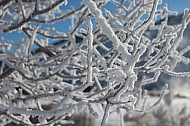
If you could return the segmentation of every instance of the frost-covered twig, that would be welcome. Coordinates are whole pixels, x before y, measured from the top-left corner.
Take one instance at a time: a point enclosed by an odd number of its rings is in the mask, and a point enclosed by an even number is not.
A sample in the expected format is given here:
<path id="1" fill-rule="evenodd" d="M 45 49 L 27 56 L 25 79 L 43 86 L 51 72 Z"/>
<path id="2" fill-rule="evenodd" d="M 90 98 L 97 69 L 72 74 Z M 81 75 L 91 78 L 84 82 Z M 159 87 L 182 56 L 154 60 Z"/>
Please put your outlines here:
<path id="1" fill-rule="evenodd" d="M 93 75 L 92 70 L 92 63 L 93 49 L 93 38 L 92 27 L 93 29 L 92 23 L 90 17 L 88 18 L 87 19 L 86 23 L 88 27 L 88 57 L 87 55 L 88 60 L 87 58 L 88 62 L 87 60 L 88 64 L 87 62 L 88 66 L 87 79 L 87 83 L 90 84 L 92 83 L 92 75 L 93 77 L 92 73 Z"/>
<path id="2" fill-rule="evenodd" d="M 36 125 L 59 125 L 67 123 L 66 116 L 72 116 L 76 112 L 80 110 L 88 110 L 95 118 L 99 119 L 102 126 L 107 124 L 110 113 L 118 110 L 125 109 L 128 113 L 139 112 L 143 113 L 157 106 L 161 101 L 165 94 L 166 86 L 157 101 L 147 108 L 146 104 L 149 94 L 145 89 L 147 84 L 158 83 L 163 73 L 175 77 L 190 77 L 189 71 L 182 69 L 178 71 L 178 67 L 184 65 L 188 66 L 190 62 L 187 54 L 190 49 L 188 45 L 182 41 L 185 30 L 190 20 L 190 14 L 188 10 L 185 10 L 181 23 L 174 25 L 169 25 L 169 15 L 175 15 L 177 12 L 170 11 L 167 6 L 157 7 L 162 4 L 160 0 L 153 0 L 149 1 L 145 0 L 123 0 L 119 2 L 114 0 L 84 0 L 78 8 L 70 10 L 65 10 L 67 4 L 67 0 L 24 0 L 6 1 L 4 0 L 0 2 L 0 9 L 0 30 L 2 35 L 0 39 L 0 84 L 1 94 L 0 98 L 2 111 L 2 118 L 0 121 L 3 122 L 5 118 L 9 120 L 4 123 L 15 122 L 26 125 L 35 125 L 32 119 L 38 116 Z M 12 30 L 16 35 L 18 32 L 22 39 L 18 40 L 12 37 L 13 41 L 8 40 L 6 35 L 11 36 Z M 68 31 L 65 30 L 69 20 L 73 27 Z M 114 11 L 106 7 L 107 4 L 116 5 Z M 157 21 L 157 16 L 161 18 L 160 22 Z"/>

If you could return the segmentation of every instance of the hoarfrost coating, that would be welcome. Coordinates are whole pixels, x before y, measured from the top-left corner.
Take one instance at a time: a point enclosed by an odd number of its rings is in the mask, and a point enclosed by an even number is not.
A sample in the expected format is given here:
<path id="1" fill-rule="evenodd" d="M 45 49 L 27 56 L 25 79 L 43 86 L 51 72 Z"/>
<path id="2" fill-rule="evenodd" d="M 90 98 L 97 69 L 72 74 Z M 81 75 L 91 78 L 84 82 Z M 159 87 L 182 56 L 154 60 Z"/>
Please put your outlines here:
<path id="1" fill-rule="evenodd" d="M 190 21 L 190 13 L 188 9 L 185 10 L 180 24 L 174 25 L 168 25 L 168 15 L 176 15 L 176 12 L 170 11 L 166 5 L 162 8 L 158 10 L 158 5 L 162 5 L 162 0 L 132 0 L 128 1 L 124 0 L 120 1 L 112 0 L 87 0 L 81 1 L 80 7 L 76 8 L 66 9 L 70 1 L 64 0 L 29 0 L 31 1 L 23 0 L 0 0 L 0 29 L 1 33 L 0 42 L 0 100 L 1 122 L 5 125 L 12 123 L 27 125 L 55 125 L 73 123 L 70 119 L 79 111 L 85 111 L 93 117 L 98 120 L 96 125 L 105 126 L 110 115 L 114 112 L 120 113 L 121 125 L 124 125 L 121 112 L 124 110 L 128 113 L 139 112 L 139 113 L 148 111 L 159 104 L 166 93 L 170 84 L 165 84 L 160 91 L 160 98 L 149 106 L 145 103 L 149 97 L 149 93 L 145 88 L 146 85 L 158 82 L 161 75 L 166 74 L 170 76 L 190 78 L 190 71 L 176 71 L 180 64 L 189 65 L 190 58 L 185 54 L 190 50 L 189 46 L 182 48 L 183 40 L 183 35 L 186 28 Z M 109 4 L 115 5 L 115 11 L 105 6 Z M 64 31 L 70 21 L 70 30 Z M 19 35 L 19 39 L 13 37 L 14 34 Z M 158 17 L 161 18 L 159 24 Z M 34 118 L 37 120 L 35 123 Z"/>

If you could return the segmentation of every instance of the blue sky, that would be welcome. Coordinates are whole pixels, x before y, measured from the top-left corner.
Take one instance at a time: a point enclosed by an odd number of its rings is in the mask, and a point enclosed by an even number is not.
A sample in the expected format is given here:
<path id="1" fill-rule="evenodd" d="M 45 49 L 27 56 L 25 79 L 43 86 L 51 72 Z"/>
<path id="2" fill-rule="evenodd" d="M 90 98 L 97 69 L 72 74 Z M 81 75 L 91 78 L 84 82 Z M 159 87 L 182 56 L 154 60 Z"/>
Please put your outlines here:
<path id="1" fill-rule="evenodd" d="M 168 4 L 168 8 L 173 11 L 179 11 L 177 12 L 182 13 L 185 8 L 190 8 L 190 0 L 163 0 L 163 4 L 162 4 L 163 6 L 166 2 Z M 12 40 L 16 42 L 19 42 L 20 40 L 23 36 L 23 34 L 19 34 L 18 32 L 11 32 L 13 33 L 1 34 L 0 32 L 0 36 L 2 36 L 6 38 L 8 40 Z M 52 26 L 54 26 L 56 30 L 61 31 L 70 31 L 69 28 L 70 24 L 70 20 L 67 20 L 63 22 L 59 22 L 55 25 Z M 83 0 L 68 0 L 68 4 L 69 5 L 60 7 L 64 10 L 75 8 L 81 7 L 80 6 Z M 110 7 L 111 9 L 113 5 L 110 4 L 110 6 L 108 3 L 107 7 L 108 7 L 110 11 Z M 1 44 L 1 40 L 0 42 Z"/>
<path id="2" fill-rule="evenodd" d="M 166 3 L 167 3 L 170 10 L 177 11 L 181 13 L 186 8 L 190 8 L 190 0 L 162 0 L 164 5 Z M 68 0 L 68 5 L 66 8 L 70 7 L 68 6 L 78 7 L 80 6 L 80 3 L 84 0 Z"/>
<path id="3" fill-rule="evenodd" d="M 167 3 L 168 5 L 168 7 L 170 10 L 177 11 L 180 13 L 182 13 L 185 8 L 189 8 L 190 10 L 190 0 L 163 0 L 163 3 Z"/>

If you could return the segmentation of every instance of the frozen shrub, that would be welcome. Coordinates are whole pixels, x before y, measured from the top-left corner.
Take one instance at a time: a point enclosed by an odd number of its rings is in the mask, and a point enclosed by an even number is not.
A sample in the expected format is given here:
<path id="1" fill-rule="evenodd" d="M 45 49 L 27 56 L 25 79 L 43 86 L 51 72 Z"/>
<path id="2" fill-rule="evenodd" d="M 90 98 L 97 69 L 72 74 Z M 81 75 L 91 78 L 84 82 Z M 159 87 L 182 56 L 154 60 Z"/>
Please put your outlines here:
<path id="1" fill-rule="evenodd" d="M 1 34 L 0 41 L 0 107 L 1 117 L 0 119 L 2 126 L 12 122 L 21 125 L 53 125 L 58 123 L 61 125 L 72 123 L 65 118 L 71 116 L 80 110 L 84 110 L 94 117 L 102 121 L 98 125 L 105 126 L 110 113 L 117 110 L 125 109 L 128 113 L 139 112 L 146 112 L 159 104 L 166 92 L 168 85 L 164 86 L 159 99 L 154 103 L 152 103 L 150 107 L 146 107 L 147 91 L 142 89 L 143 86 L 152 83 L 157 82 L 162 72 L 169 76 L 180 77 L 190 77 L 190 71 L 175 71 L 177 64 L 182 62 L 189 65 L 189 58 L 184 54 L 190 50 L 189 45 L 179 50 L 178 48 L 182 42 L 184 31 L 190 20 L 190 14 L 188 9 L 185 10 L 180 24 L 172 26 L 167 24 L 168 16 L 178 14 L 169 10 L 165 4 L 160 10 L 157 6 L 162 4 L 162 0 L 123 0 L 119 1 L 113 0 L 83 0 L 80 7 L 65 10 L 69 1 L 65 0 L 0 0 L 0 30 Z M 70 31 L 58 30 L 59 24 L 64 30 L 68 25 L 68 20 L 71 21 Z M 113 4 L 113 11 L 105 6 L 109 4 Z M 149 33 L 156 30 L 154 37 L 150 38 Z M 49 110 L 42 107 L 50 104 L 52 105 Z M 31 121 L 32 118 L 37 118 L 37 124 Z M 18 41 L 14 36 L 15 34 L 21 36 Z M 159 25 L 155 22 L 159 19 L 163 20 Z M 51 43 L 58 42 L 54 44 Z"/>
<path id="2" fill-rule="evenodd" d="M 95 122 L 94 118 L 93 118 L 90 116 L 85 112 L 78 112 L 80 113 L 73 114 L 70 119 L 69 117 L 68 120 L 71 120 L 75 123 L 73 124 L 66 124 L 62 126 L 95 126 Z"/>
<path id="3" fill-rule="evenodd" d="M 190 122 L 190 114 L 189 107 L 185 106 L 185 105 L 180 103 L 182 99 L 177 96 L 179 95 L 175 95 L 172 93 L 168 93 L 165 97 L 162 103 L 157 107 L 149 111 L 142 113 L 137 113 L 132 115 L 134 116 L 129 116 L 127 113 L 124 117 L 125 124 L 129 126 L 137 126 L 141 125 L 142 126 L 189 126 Z M 171 92 L 175 89 L 170 89 L 171 91 Z M 174 101 L 179 103 L 174 103 Z"/>
<path id="4" fill-rule="evenodd" d="M 180 126 L 189 126 L 190 124 L 190 113 L 187 111 L 190 110 L 186 107 L 182 107 L 181 109 L 176 109 L 176 106 L 168 106 L 164 104 L 163 105 L 158 107 L 157 109 L 147 112 L 146 112 L 142 114 L 138 114 L 131 117 L 130 117 L 127 115 L 124 116 L 124 120 L 126 125 L 131 126 L 140 126 L 138 125 L 145 126 Z"/>

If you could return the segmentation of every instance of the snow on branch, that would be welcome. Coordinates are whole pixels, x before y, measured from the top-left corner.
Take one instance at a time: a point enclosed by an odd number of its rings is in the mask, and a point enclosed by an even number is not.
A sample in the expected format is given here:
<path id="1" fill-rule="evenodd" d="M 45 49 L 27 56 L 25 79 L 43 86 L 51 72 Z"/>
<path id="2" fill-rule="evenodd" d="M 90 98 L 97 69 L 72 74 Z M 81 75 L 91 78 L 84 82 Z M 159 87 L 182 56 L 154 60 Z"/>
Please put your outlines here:
<path id="1" fill-rule="evenodd" d="M 76 8 L 67 9 L 70 1 L 64 0 L 16 0 L 12 1 L 8 0 L 2 0 L 0 3 L 0 29 L 1 33 L 0 42 L 0 107 L 1 117 L 0 121 L 6 125 L 11 122 L 26 125 L 58 125 L 71 123 L 70 119 L 79 111 L 84 111 L 98 120 L 96 125 L 106 126 L 110 116 L 114 112 L 120 112 L 121 121 L 124 109 L 127 113 L 140 112 L 144 112 L 157 106 L 161 101 L 166 93 L 169 83 L 164 86 L 160 96 L 156 102 L 151 104 L 148 108 L 146 103 L 150 92 L 145 89 L 147 85 L 155 83 L 160 83 L 161 76 L 166 74 L 170 76 L 188 78 L 190 77 L 190 71 L 183 69 L 178 70 L 180 66 L 190 66 L 190 58 L 187 54 L 190 52 L 190 47 L 183 39 L 185 30 L 190 22 L 190 13 L 188 9 L 185 10 L 180 23 L 175 25 L 169 25 L 169 16 L 176 15 L 176 12 L 170 11 L 166 5 L 158 8 L 158 5 L 162 5 L 162 0 L 124 0 L 120 1 L 112 0 L 85 0 L 81 2 L 80 7 Z M 114 9 L 105 7 L 108 4 L 113 5 Z M 15 38 L 14 34 L 18 35 L 19 38 Z M 38 122 L 34 122 L 34 117 Z M 72 25 L 72 27 L 67 26 Z"/>

